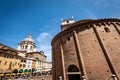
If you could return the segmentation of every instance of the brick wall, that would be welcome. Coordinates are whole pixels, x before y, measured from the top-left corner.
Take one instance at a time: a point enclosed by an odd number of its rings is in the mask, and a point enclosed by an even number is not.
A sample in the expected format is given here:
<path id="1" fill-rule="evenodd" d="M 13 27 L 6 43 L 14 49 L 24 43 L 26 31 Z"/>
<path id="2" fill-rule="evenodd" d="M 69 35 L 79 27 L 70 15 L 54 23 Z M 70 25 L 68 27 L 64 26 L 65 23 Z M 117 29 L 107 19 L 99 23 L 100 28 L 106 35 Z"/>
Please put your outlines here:
<path id="1" fill-rule="evenodd" d="M 63 80 L 69 80 L 68 78 L 67 71 L 68 73 L 68 68 L 70 65 L 74 65 L 78 68 L 81 73 L 82 69 L 85 69 L 82 71 L 88 74 L 84 75 L 89 80 L 106 80 L 110 78 L 110 79 L 112 78 L 112 74 L 115 74 L 119 80 L 120 78 L 120 67 L 119 69 L 120 63 L 120 41 L 120 20 L 114 19 L 103 20 L 99 20 L 83 23 L 85 24 L 78 24 L 78 21 L 76 26 L 74 22 L 74 25 L 72 26 L 71 24 L 71 28 L 67 29 L 66 30 L 61 32 L 57 35 L 54 38 L 52 42 L 52 51 L 53 69 L 53 80 L 58 80 L 60 76 L 61 76 L 66 79 Z M 73 31 L 76 31 L 78 40 L 78 43 L 75 43 L 75 39 Z M 60 44 L 62 46 L 63 54 L 63 58 L 62 55 Z M 82 55 L 80 58 L 79 58 L 77 54 L 78 53 Z M 81 63 L 81 58 L 83 58 L 83 63 Z M 80 65 L 84 65 L 84 68 L 80 68 L 83 67 Z M 76 47 L 76 45 L 79 45 L 79 47 Z M 76 50 L 79 49 L 79 51 Z M 64 62 L 64 63 L 62 62 L 63 60 Z M 81 75 L 83 75 L 82 73 Z"/>

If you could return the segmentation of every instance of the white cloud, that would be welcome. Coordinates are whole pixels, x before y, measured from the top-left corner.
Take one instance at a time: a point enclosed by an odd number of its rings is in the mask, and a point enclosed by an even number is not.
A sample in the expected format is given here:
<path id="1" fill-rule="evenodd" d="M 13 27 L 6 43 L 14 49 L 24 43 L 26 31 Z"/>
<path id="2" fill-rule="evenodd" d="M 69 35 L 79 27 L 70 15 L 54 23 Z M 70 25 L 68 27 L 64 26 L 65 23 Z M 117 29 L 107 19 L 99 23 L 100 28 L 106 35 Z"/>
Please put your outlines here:
<path id="1" fill-rule="evenodd" d="M 41 42 L 46 38 L 50 36 L 49 33 L 45 32 L 42 33 L 41 32 L 37 38 L 37 41 Z"/>
<path id="2" fill-rule="evenodd" d="M 51 61 L 51 53 L 52 55 L 51 50 L 51 37 L 52 39 L 51 33 L 46 32 L 42 32 L 42 34 L 41 32 L 37 38 L 37 50 L 40 51 L 44 51 L 45 55 L 47 56 L 47 60 Z"/>
<path id="3" fill-rule="evenodd" d="M 48 45 L 46 44 L 44 45 L 42 45 L 40 46 L 41 50 L 48 50 L 52 48 Z"/>
<path id="4" fill-rule="evenodd" d="M 47 38 L 45 37 L 49 36 L 49 33 L 44 32 L 39 35 L 43 38 Z"/>
<path id="5" fill-rule="evenodd" d="M 36 38 L 37 51 L 43 51 L 47 57 L 47 60 L 51 61 L 52 59 L 51 53 L 52 55 L 51 42 L 52 38 L 58 33 L 60 28 L 59 25 L 59 21 L 55 19 L 49 19 L 51 20 L 47 21 L 45 25 L 43 25 L 44 29 L 42 27 L 42 31 L 41 29 L 40 33 Z M 57 27 L 59 28 L 56 28 Z"/>

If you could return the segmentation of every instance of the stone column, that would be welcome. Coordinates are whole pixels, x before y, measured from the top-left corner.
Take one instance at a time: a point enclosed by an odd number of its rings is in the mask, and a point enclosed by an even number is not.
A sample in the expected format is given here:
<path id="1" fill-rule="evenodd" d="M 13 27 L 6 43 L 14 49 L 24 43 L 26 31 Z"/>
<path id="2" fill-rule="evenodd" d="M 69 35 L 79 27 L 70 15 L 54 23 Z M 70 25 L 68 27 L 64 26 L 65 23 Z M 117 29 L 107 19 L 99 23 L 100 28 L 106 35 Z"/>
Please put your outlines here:
<path id="1" fill-rule="evenodd" d="M 56 64 L 55 59 L 55 48 L 53 44 L 52 46 L 52 76 L 53 74 L 52 79 L 55 80 L 56 80 L 56 67 L 54 66 L 56 66 L 55 62 Z"/>
<path id="2" fill-rule="evenodd" d="M 76 52 L 78 60 L 80 71 L 81 69 L 81 76 L 82 80 L 88 80 L 86 71 L 83 59 L 82 54 L 79 43 L 78 37 L 76 31 L 73 31 L 75 44 L 76 48 Z"/>
<path id="3" fill-rule="evenodd" d="M 63 70 L 62 68 L 63 72 L 63 80 L 66 80 L 66 75 L 65 71 L 64 58 L 63 48 L 61 43 L 60 41 L 60 46 L 61 56 L 62 62 L 62 66 Z"/>

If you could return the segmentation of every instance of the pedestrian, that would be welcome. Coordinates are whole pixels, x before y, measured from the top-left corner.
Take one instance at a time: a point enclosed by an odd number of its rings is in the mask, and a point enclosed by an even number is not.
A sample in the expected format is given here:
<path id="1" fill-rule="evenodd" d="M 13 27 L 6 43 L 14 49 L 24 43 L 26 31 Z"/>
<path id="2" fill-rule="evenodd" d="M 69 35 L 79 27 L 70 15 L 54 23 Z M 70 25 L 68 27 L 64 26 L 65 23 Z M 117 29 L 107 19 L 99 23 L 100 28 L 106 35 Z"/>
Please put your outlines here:
<path id="1" fill-rule="evenodd" d="M 5 75 L 4 80 L 8 80 L 8 79 Z"/>

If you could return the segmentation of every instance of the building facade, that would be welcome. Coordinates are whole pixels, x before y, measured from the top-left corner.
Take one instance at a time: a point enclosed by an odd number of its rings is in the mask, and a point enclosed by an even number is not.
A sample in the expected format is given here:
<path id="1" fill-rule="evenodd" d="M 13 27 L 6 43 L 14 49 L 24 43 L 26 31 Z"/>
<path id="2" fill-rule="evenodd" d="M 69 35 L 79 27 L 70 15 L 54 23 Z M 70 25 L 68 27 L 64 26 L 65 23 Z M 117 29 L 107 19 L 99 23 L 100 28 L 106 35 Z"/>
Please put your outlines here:
<path id="1" fill-rule="evenodd" d="M 120 78 L 120 54 L 120 20 L 118 19 L 103 19 L 95 20 L 89 19 L 85 20 L 81 20 L 75 23 L 73 17 L 72 19 L 64 20 L 63 19 L 61 27 L 62 31 L 54 37 L 51 44 L 52 46 L 52 59 L 53 65 L 52 63 L 53 76 L 53 80 L 59 80 L 57 79 L 68 80 L 119 80 Z"/>
<path id="2" fill-rule="evenodd" d="M 32 59 L 34 59 L 31 61 L 36 61 L 35 62 L 35 66 L 36 72 L 40 72 L 41 73 L 44 66 L 43 65 L 46 61 L 47 63 L 46 58 L 46 56 L 43 51 L 39 51 L 41 52 L 31 52 L 26 54 L 27 58 Z M 34 62 L 31 62 L 33 63 L 34 63 Z M 31 66 L 32 66 L 32 65 L 31 64 Z"/>
<path id="3" fill-rule="evenodd" d="M 23 57 L 25 56 L 26 60 L 26 64 L 24 65 L 26 65 L 24 69 L 25 71 L 26 69 L 29 70 L 35 69 L 36 71 L 36 73 L 42 73 L 44 65 L 43 65 L 46 61 L 47 63 L 46 58 L 47 58 L 43 51 L 36 51 L 36 47 L 37 48 L 33 39 L 32 38 L 32 34 L 29 34 L 27 38 L 23 39 L 18 45 L 18 50 L 20 51 L 19 54 L 20 55 Z"/>
<path id="4" fill-rule="evenodd" d="M 44 62 L 43 66 L 44 64 L 44 70 L 42 71 L 49 72 L 46 74 L 51 74 L 52 71 L 51 67 L 52 69 L 52 62 Z"/>
<path id="5" fill-rule="evenodd" d="M 46 60 L 47 56 L 45 55 L 43 51 L 36 51 L 36 46 L 31 34 L 30 35 L 29 33 L 28 38 L 23 39 L 18 45 L 18 50 L 2 44 L 0 44 L 0 79 L 6 75 L 10 77 L 11 75 L 15 75 L 14 73 L 18 74 L 22 74 L 20 73 L 27 75 L 29 73 L 31 74 L 32 73 L 38 74 L 42 73 L 44 65 L 43 64 L 47 62 Z"/>
<path id="6" fill-rule="evenodd" d="M 18 55 L 20 53 L 16 52 L 18 51 L 10 47 L 6 46 L 2 44 L 0 44 L 0 73 L 11 73 L 15 71 L 13 70 L 17 70 L 17 71 L 22 68 L 24 68 L 24 65 L 21 65 L 21 63 L 25 64 L 26 63 L 21 61 L 26 59 Z"/>

